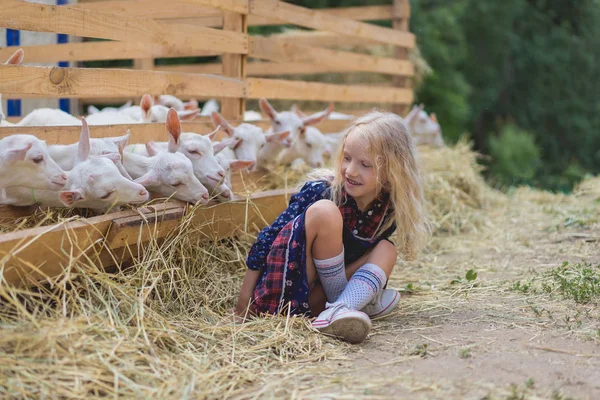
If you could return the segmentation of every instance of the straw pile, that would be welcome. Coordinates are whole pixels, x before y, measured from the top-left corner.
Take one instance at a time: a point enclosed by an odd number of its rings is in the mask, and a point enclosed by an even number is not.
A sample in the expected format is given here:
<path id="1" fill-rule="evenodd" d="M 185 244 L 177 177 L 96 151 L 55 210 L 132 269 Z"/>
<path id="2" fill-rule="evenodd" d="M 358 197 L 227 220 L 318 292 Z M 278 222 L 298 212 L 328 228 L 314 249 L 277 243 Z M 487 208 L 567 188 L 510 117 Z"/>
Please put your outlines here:
<path id="1" fill-rule="evenodd" d="M 454 147 L 445 147 L 440 149 L 418 148 L 423 168 L 424 189 L 427 202 L 427 207 L 433 227 L 433 234 L 456 234 L 462 232 L 475 232 L 484 224 L 489 223 L 483 211 L 495 202 L 499 201 L 504 197 L 499 192 L 495 191 L 488 186 L 481 175 L 483 167 L 477 163 L 478 154 L 472 151 L 470 145 L 465 140 L 461 140 Z"/>
<path id="2" fill-rule="evenodd" d="M 72 281 L 59 280 L 29 290 L 12 288 L 0 283 L 0 397 L 53 398 L 125 397 L 198 398 L 237 397 L 259 389 L 269 379 L 268 372 L 283 376 L 293 373 L 293 368 L 282 369 L 282 366 L 322 359 L 344 349 L 344 345 L 324 346 L 331 340 L 311 331 L 306 320 L 296 318 L 272 317 L 242 325 L 235 324 L 226 311 L 235 305 L 250 240 L 233 240 L 201 242 L 199 228 L 190 226 L 187 219 L 164 243 L 149 243 L 144 255 L 128 268 L 108 273 L 96 268 L 93 257 L 73 260 Z"/>

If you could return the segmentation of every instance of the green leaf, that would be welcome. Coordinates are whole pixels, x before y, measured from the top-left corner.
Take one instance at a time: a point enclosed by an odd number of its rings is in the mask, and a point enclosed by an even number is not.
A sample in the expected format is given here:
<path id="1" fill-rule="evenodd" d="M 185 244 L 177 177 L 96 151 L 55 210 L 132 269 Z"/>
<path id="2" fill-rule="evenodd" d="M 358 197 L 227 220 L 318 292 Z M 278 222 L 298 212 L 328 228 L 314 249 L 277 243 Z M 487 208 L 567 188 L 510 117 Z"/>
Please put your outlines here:
<path id="1" fill-rule="evenodd" d="M 467 270 L 466 277 L 467 281 L 473 281 L 477 278 L 478 274 L 472 269 L 471 268 L 468 272 Z"/>

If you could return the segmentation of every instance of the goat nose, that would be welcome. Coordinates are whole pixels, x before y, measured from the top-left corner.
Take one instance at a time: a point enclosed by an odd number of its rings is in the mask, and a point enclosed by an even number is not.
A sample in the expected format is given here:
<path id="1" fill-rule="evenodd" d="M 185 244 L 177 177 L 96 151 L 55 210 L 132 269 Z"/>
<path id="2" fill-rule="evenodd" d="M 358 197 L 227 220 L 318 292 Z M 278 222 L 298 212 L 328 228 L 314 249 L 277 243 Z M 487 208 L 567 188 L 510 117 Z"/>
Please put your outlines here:
<path id="1" fill-rule="evenodd" d="M 67 176 L 66 173 L 62 173 L 60 176 L 61 179 L 65 181 L 69 178 Z"/>
<path id="2" fill-rule="evenodd" d="M 225 178 L 225 173 L 224 171 L 220 171 L 219 170 L 218 175 L 223 178 L 224 176 Z"/>
<path id="3" fill-rule="evenodd" d="M 200 197 L 204 200 L 208 200 L 209 199 L 209 195 L 208 194 L 204 194 Z"/>
<path id="4" fill-rule="evenodd" d="M 144 189 L 140 190 L 139 194 L 142 196 L 146 196 L 148 195 L 148 191 Z"/>

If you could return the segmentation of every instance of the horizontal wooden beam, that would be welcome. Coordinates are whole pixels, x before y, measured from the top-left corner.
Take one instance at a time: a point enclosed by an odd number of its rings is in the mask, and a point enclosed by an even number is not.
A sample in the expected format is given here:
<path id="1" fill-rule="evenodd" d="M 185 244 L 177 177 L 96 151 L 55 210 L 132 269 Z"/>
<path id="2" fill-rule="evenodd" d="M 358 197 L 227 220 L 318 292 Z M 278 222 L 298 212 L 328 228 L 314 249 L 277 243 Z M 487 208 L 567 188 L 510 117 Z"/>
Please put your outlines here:
<path id="1" fill-rule="evenodd" d="M 361 22 L 302 7 L 294 5 L 277 0 L 249 0 L 250 4 L 250 14 L 278 20 L 297 25 L 318 30 L 336 33 L 348 36 L 354 36 L 367 39 L 371 39 L 381 43 L 385 43 L 410 48 L 414 47 L 415 43 L 415 38 L 412 33 L 395 30 Z"/>
<path id="2" fill-rule="evenodd" d="M 168 2 L 161 0 L 109 0 L 87 3 L 79 3 L 70 6 L 89 10 L 104 11 L 109 10 L 112 13 L 163 20 L 176 19 L 188 19 L 197 18 L 196 23 L 200 22 L 203 18 L 222 18 L 222 11 L 217 9 L 184 1 L 173 0 Z M 375 6 L 345 7 L 323 9 L 318 10 L 322 12 L 339 17 L 365 21 L 388 20 L 395 18 L 407 18 L 409 11 L 407 7 L 402 7 L 397 11 L 397 15 L 393 15 L 393 7 L 388 5 Z M 249 25 L 268 25 L 281 24 L 281 21 L 273 20 L 258 16 L 250 16 Z M 210 26 L 201 23 L 200 26 Z"/>
<path id="3" fill-rule="evenodd" d="M 307 100 L 320 101 L 353 102 L 378 103 L 411 104 L 413 101 L 413 94 L 412 89 L 377 87 L 354 85 L 340 85 L 300 81 L 291 81 L 271 79 L 253 78 L 247 78 L 247 97 L 253 99 L 263 98 L 274 99 Z"/>
<path id="4" fill-rule="evenodd" d="M 32 3 L 15 0 L 4 0 L 0 9 L 0 25 L 5 28 L 58 33 L 86 37 L 135 42 L 148 42 L 163 46 L 176 48 L 181 51 L 188 52 L 197 50 L 247 54 L 247 35 L 239 33 L 183 24 L 169 24 L 146 18 L 140 18 L 91 10 L 80 9 L 67 6 L 55 6 Z M 224 4 L 235 9 L 235 0 L 226 0 Z"/>
<path id="5" fill-rule="evenodd" d="M 149 141 L 167 141 L 167 136 L 164 124 L 158 123 L 151 124 L 113 125 L 90 126 L 90 134 L 92 138 L 96 138 L 120 136 L 130 129 L 130 138 L 129 143 L 145 143 Z M 81 128 L 78 126 L 49 126 L 45 127 L 0 127 L 0 139 L 7 136 L 21 133 L 32 134 L 45 141 L 48 145 L 59 144 L 69 144 L 76 143 L 79 138 Z M 204 121 L 192 122 L 182 122 L 182 130 L 185 132 L 192 132 L 202 134 L 206 134 L 212 132 L 214 128 L 213 124 L 204 117 Z M 347 125 L 347 121 L 337 120 L 326 120 L 316 126 L 325 133 L 342 131 Z M 271 126 L 270 121 L 266 120 L 251 122 L 258 126 L 265 130 Z M 239 125 L 243 121 L 230 121 L 233 126 Z M 219 133 L 217 140 L 221 138 L 223 134 Z"/>
<path id="6" fill-rule="evenodd" d="M 2 283 L 19 286 L 29 285 L 37 281 L 54 279 L 64 274 L 69 274 L 72 263 L 79 261 L 84 257 L 89 257 L 96 266 L 103 268 L 126 261 L 139 251 L 143 252 L 146 247 L 142 245 L 151 239 L 162 241 L 179 228 L 184 217 L 189 214 L 191 227 L 196 228 L 198 234 L 212 240 L 234 236 L 241 232 L 255 232 L 273 221 L 286 208 L 289 194 L 281 190 L 256 194 L 247 199 L 214 205 L 192 208 L 175 203 L 168 203 L 100 216 L 51 226 L 28 229 L 0 235 L 0 269 L 2 273 Z M 129 247 L 135 251 L 127 251 Z"/>
<path id="7" fill-rule="evenodd" d="M 214 8 L 188 2 L 184 1 L 172 0 L 166 2 L 163 0 L 109 0 L 94 2 L 78 3 L 66 6 L 90 10 L 105 12 L 109 10 L 111 13 L 137 17 L 156 19 L 169 19 L 199 17 L 222 17 L 222 11 Z"/>
<path id="8" fill-rule="evenodd" d="M 403 76 L 414 76 L 414 66 L 410 61 L 379 57 L 329 49 L 312 47 L 295 44 L 291 42 L 284 42 L 269 38 L 249 37 L 249 56 L 256 58 L 280 62 L 296 62 L 304 64 L 312 64 L 329 68 L 334 71 L 343 72 L 357 71 L 364 72 L 372 72 Z"/>
<path id="9" fill-rule="evenodd" d="M 62 61 L 74 62 L 79 61 L 113 60 L 126 59 L 149 58 L 187 57 L 192 56 L 217 56 L 223 52 L 206 51 L 194 49 L 188 49 L 180 50 L 177 48 L 150 43 L 107 41 L 100 42 L 88 42 L 46 45 L 22 46 L 25 53 L 25 61 L 28 63 L 54 63 Z M 8 47 L 0 48 L 0 59 L 7 59 L 14 52 L 14 48 Z"/>
<path id="10" fill-rule="evenodd" d="M 65 98 L 88 97 L 96 97 L 141 96 L 147 93 L 155 95 L 170 94 L 177 96 L 246 97 L 244 81 L 210 75 L 173 73 L 149 71 L 112 69 L 40 67 L 0 65 L 0 93 L 15 95 L 23 94 L 44 97 L 60 97 Z"/>

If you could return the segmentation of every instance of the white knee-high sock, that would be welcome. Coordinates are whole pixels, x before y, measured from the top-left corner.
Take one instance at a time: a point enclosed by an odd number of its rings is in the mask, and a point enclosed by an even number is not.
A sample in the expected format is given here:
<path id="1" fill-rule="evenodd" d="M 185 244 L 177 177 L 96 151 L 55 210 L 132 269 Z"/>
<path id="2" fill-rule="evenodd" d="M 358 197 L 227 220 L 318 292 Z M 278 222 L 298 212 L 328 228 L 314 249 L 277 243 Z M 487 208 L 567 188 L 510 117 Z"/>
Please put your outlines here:
<path id="1" fill-rule="evenodd" d="M 385 272 L 378 266 L 372 263 L 367 263 L 358 269 L 351 278 L 344 290 L 338 298 L 336 302 L 346 304 L 350 309 L 360 310 L 374 298 L 383 288 L 387 279 Z"/>
<path id="2" fill-rule="evenodd" d="M 334 302 L 339 296 L 347 285 L 344 260 L 344 252 L 342 249 L 342 253 L 334 257 L 323 260 L 313 259 L 320 281 L 324 289 L 329 302 Z"/>

